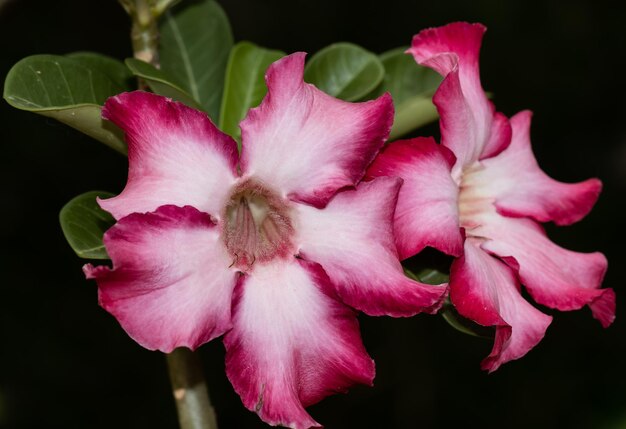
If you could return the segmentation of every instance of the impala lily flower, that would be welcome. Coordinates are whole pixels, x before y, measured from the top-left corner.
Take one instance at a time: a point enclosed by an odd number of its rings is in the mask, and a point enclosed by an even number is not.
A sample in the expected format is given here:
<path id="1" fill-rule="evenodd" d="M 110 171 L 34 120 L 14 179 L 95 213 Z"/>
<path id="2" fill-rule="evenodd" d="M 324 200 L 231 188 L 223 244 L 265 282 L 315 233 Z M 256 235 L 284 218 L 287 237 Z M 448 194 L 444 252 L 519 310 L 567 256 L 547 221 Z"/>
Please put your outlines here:
<path id="1" fill-rule="evenodd" d="M 303 81 L 304 54 L 298 52 L 274 63 L 267 72 L 268 96 L 242 123 L 242 153 L 239 158 L 235 141 L 218 130 L 205 114 L 159 96 L 142 92 L 123 93 L 108 100 L 102 115 L 125 130 L 129 148 L 129 174 L 127 186 L 119 196 L 98 202 L 118 220 L 103 238 L 114 268 L 85 266 L 85 275 L 98 281 L 100 305 L 115 316 L 129 335 L 146 348 L 169 352 L 180 345 L 193 349 L 225 333 L 226 373 L 247 408 L 256 411 L 265 422 L 299 429 L 318 425 L 303 408 L 355 383 L 372 384 L 375 366 L 362 345 L 354 308 L 371 315 L 407 316 L 437 309 L 446 288 L 423 285 L 404 277 L 393 240 L 393 215 L 401 179 L 385 178 L 359 184 L 366 168 L 387 138 L 394 111 L 388 94 L 367 103 L 349 103 L 332 98 Z"/>
<path id="2" fill-rule="evenodd" d="M 601 189 L 601 182 L 595 178 L 576 184 L 559 183 L 540 171 L 531 149 L 529 135 L 531 114 L 527 110 L 516 115 L 509 122 L 503 114 L 497 113 L 481 87 L 478 60 L 484 27 L 478 24 L 455 23 L 443 27 L 425 30 L 414 37 L 410 52 L 418 63 L 432 68 L 445 77 L 433 98 L 440 114 L 441 146 L 432 139 L 422 138 L 394 142 L 384 149 L 368 170 L 369 177 L 398 176 L 404 178 L 395 215 L 396 244 L 402 260 L 429 246 L 456 257 L 450 272 L 450 298 L 460 313 L 482 325 L 496 327 L 495 341 L 491 354 L 481 363 L 484 369 L 494 371 L 503 363 L 523 356 L 542 339 L 552 319 L 528 303 L 520 294 L 520 281 L 537 303 L 560 310 L 574 310 L 588 304 L 594 316 L 605 328 L 613 322 L 616 297 L 611 289 L 599 289 L 608 263 L 601 253 L 578 253 L 561 248 L 549 240 L 539 222 L 553 221 L 559 225 L 568 225 L 581 219 L 592 209 Z"/>

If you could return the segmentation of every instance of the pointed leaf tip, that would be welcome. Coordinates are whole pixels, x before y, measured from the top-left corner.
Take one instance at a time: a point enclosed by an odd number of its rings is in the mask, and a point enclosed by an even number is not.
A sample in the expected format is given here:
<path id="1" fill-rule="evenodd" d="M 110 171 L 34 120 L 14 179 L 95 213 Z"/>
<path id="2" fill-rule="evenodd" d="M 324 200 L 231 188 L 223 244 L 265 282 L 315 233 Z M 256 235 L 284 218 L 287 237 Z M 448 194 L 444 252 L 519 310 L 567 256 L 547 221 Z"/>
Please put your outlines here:
<path id="1" fill-rule="evenodd" d="M 127 66 L 135 76 L 143 79 L 154 93 L 160 95 L 182 102 L 188 106 L 198 110 L 204 110 L 198 101 L 193 98 L 190 94 L 185 91 L 179 83 L 175 82 L 174 78 L 150 64 L 135 58 L 129 58 L 125 60 Z"/>

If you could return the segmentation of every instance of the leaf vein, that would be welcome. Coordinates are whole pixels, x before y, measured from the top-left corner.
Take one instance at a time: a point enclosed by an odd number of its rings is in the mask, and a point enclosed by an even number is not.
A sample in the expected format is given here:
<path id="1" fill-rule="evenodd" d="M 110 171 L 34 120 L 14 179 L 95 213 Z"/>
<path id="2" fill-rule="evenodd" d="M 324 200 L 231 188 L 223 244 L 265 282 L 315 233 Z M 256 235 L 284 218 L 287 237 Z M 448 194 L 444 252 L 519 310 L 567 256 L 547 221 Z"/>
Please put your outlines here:
<path id="1" fill-rule="evenodd" d="M 184 67 L 190 87 L 189 88 L 194 99 L 199 100 L 199 93 L 194 71 L 187 51 L 185 45 L 183 38 L 177 23 L 174 19 L 169 19 L 172 29 L 172 33 L 177 44 L 180 52 Z"/>

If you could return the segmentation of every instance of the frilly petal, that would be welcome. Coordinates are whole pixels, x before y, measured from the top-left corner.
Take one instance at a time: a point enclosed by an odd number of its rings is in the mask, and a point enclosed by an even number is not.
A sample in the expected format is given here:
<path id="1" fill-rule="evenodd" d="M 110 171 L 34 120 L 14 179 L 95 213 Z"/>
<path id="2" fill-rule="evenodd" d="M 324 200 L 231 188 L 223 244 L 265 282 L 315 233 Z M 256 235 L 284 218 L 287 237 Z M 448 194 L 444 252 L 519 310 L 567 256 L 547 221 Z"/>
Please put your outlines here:
<path id="1" fill-rule="evenodd" d="M 482 175 L 481 185 L 486 193 L 493 197 L 499 212 L 507 216 L 522 217 L 531 217 L 540 222 L 554 221 L 558 225 L 567 225 L 578 221 L 588 214 L 597 200 L 602 187 L 601 182 L 597 179 L 591 179 L 575 184 L 563 183 L 552 179 L 543 172 L 538 165 L 531 148 L 530 133 L 531 112 L 523 111 L 511 118 L 513 135 L 511 145 L 497 156 L 483 161 L 485 169 Z"/>
<path id="2" fill-rule="evenodd" d="M 129 335 L 145 348 L 167 352 L 182 346 L 194 349 L 227 331 L 231 326 L 230 312 L 232 291 L 236 281 L 236 273 L 227 268 L 231 263 L 220 242 L 217 230 L 208 215 L 191 207 L 161 206 L 154 212 L 143 214 L 132 214 L 121 219 L 105 233 L 104 242 L 113 263 L 113 269 L 105 266 L 94 267 L 88 263 L 84 268 L 85 275 L 98 281 L 99 304 L 114 316 Z"/>
<path id="3" fill-rule="evenodd" d="M 304 205 L 298 205 L 300 255 L 305 259 L 321 264 L 343 302 L 369 315 L 411 316 L 420 312 L 435 312 L 439 307 L 446 293 L 445 285 L 431 286 L 408 279 L 404 274 L 396 252 L 392 224 L 398 190 L 402 182 L 399 178 L 380 177 L 370 182 L 363 182 L 354 190 L 348 190 L 338 193 L 323 210 Z"/>
<path id="4" fill-rule="evenodd" d="M 568 250 L 553 243 L 546 235 L 542 227 L 530 219 L 505 217 L 493 212 L 474 233 L 488 237 L 482 247 L 486 250 L 500 257 L 519 273 L 519 278 L 535 301 L 543 305 L 563 311 L 575 310 L 587 305 L 591 307 L 594 315 L 605 327 L 611 324 L 614 318 L 615 296 L 611 289 L 600 289 L 607 267 L 607 260 L 601 252 L 581 253 Z"/>
<path id="5" fill-rule="evenodd" d="M 393 105 L 390 95 L 386 94 L 375 100 L 361 103 L 352 103 L 339 100 L 328 95 L 303 81 L 305 53 L 296 53 L 283 58 L 271 65 L 266 74 L 268 93 L 259 107 L 251 109 L 241 125 L 242 133 L 242 153 L 241 160 L 242 174 L 256 177 L 279 190 L 293 200 L 308 203 L 322 208 L 338 189 L 354 185 L 362 178 L 366 168 L 387 139 L 393 119 Z"/>
<path id="6" fill-rule="evenodd" d="M 237 174 L 236 167 L 238 157 L 236 143 L 228 136 L 217 129 L 206 114 L 161 96 L 140 91 L 136 91 L 111 97 L 105 103 L 102 114 L 104 118 L 113 122 L 125 131 L 128 145 L 129 170 L 127 185 L 119 196 L 99 201 L 101 207 L 119 219 L 131 213 L 152 212 L 162 205 L 171 204 L 181 206 L 190 205 L 202 211 L 218 216 Z"/>
<path id="7" fill-rule="evenodd" d="M 326 275 L 319 265 L 301 260 L 291 259 L 271 264 L 257 266 L 250 276 L 243 276 L 235 289 L 233 308 L 233 329 L 223 338 L 226 349 L 226 373 L 247 408 L 257 412 L 266 423 L 298 429 L 320 426 L 304 409 L 332 393 L 343 392 L 354 383 L 371 385 L 374 375 L 374 364 L 362 345 L 355 312 L 336 300 Z"/>
<path id="8" fill-rule="evenodd" d="M 430 67 L 445 77 L 433 98 L 439 112 L 442 144 L 450 149 L 458 159 L 453 169 L 453 176 L 458 179 L 462 169 L 478 160 L 494 156 L 505 148 L 510 143 L 511 131 L 510 126 L 504 115 L 495 112 L 495 108 L 487 98 L 480 82 L 479 65 L 479 54 L 485 27 L 480 24 L 471 24 L 463 22 L 457 22 L 440 27 L 423 30 L 413 38 L 412 46 L 407 52 L 411 53 L 419 64 Z"/>
<path id="9" fill-rule="evenodd" d="M 450 298 L 460 314 L 484 326 L 494 326 L 496 331 L 493 349 L 487 358 L 481 364 L 482 368 L 490 372 L 494 371 L 506 362 L 521 358 L 541 340 L 552 319 L 529 304 L 519 293 L 519 284 L 512 269 L 480 248 L 480 244 L 472 239 L 465 241 L 463 256 L 452 263 L 450 278 Z"/>
<path id="10" fill-rule="evenodd" d="M 415 138 L 417 139 L 394 141 L 384 148 L 368 169 L 367 177 L 377 177 L 386 176 L 403 178 L 403 183 L 399 192 L 394 218 L 394 226 L 395 240 L 400 259 L 405 259 L 418 253 L 426 247 L 433 247 L 449 255 L 460 256 L 463 250 L 463 239 L 459 224 L 458 201 L 458 186 L 451 177 L 451 168 L 455 161 L 454 155 L 446 148 L 435 143 L 432 138 Z"/>

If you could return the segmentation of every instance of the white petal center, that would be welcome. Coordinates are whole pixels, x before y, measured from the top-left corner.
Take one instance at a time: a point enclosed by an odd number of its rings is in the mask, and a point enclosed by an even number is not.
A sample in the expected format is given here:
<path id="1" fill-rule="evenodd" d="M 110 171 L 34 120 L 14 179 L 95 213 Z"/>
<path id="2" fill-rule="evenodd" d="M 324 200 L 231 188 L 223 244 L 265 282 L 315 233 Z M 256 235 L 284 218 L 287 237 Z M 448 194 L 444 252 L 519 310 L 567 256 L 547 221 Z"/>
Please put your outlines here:
<path id="1" fill-rule="evenodd" d="M 480 162 L 477 162 L 465 168 L 461 177 L 459 199 L 459 206 L 460 226 L 464 228 L 467 237 L 486 238 L 482 236 L 480 227 L 484 224 L 485 218 L 495 212 L 494 197 L 487 192 L 488 187 L 484 187 L 484 175 L 482 173 L 485 168 Z"/>

